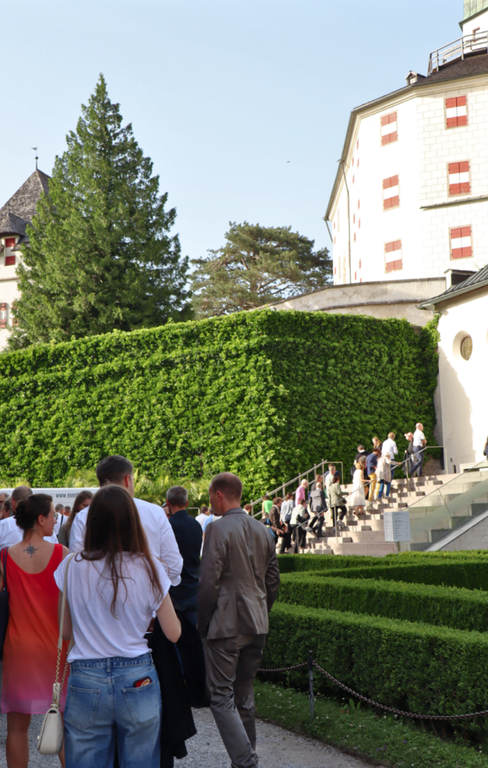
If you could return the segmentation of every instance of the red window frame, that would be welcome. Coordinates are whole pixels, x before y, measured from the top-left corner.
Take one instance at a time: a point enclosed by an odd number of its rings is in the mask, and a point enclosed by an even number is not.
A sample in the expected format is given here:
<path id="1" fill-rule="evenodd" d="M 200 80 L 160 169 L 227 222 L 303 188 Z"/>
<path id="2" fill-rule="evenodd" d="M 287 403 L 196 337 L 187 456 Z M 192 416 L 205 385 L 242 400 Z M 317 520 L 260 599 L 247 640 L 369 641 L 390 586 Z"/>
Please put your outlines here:
<path id="1" fill-rule="evenodd" d="M 471 258 L 473 253 L 472 242 L 472 230 L 471 226 L 466 226 L 464 227 L 456 227 L 450 229 L 450 243 L 451 259 L 466 258 Z M 470 238 L 470 242 L 469 246 L 461 242 L 468 237 Z"/>
<path id="2" fill-rule="evenodd" d="M 384 198 L 384 191 L 393 187 L 399 187 L 399 176 L 397 175 L 383 180 L 383 209 L 384 211 L 400 206 L 399 190 L 398 194 L 393 197 Z"/>
<path id="3" fill-rule="evenodd" d="M 451 176 L 455 174 L 470 173 L 470 165 L 469 161 L 465 161 L 461 162 L 448 164 L 448 173 L 449 195 L 452 196 L 463 194 L 469 194 L 471 190 L 470 185 L 470 177 L 466 183 L 466 181 L 458 183 L 451 183 Z"/>
<path id="4" fill-rule="evenodd" d="M 465 126 L 468 124 L 467 119 L 467 96 L 460 96 L 458 97 L 446 98 L 445 102 L 446 116 L 446 127 L 451 128 Z"/>
<path id="5" fill-rule="evenodd" d="M 381 141 L 383 147 L 398 140 L 398 130 L 383 134 L 383 129 L 381 135 Z M 396 111 L 381 117 L 381 129 L 393 123 L 398 123 L 397 114 Z"/>
<path id="6" fill-rule="evenodd" d="M 5 258 L 5 266 L 11 266 L 16 264 L 16 256 L 14 255 L 6 255 Z"/>
<path id="7" fill-rule="evenodd" d="M 385 272 L 388 273 L 394 271 L 398 271 L 403 269 L 402 244 L 401 240 L 395 240 L 397 241 L 392 241 L 385 244 Z M 391 259 L 387 261 L 386 256 L 388 254 L 395 253 L 398 251 L 401 258 Z"/>

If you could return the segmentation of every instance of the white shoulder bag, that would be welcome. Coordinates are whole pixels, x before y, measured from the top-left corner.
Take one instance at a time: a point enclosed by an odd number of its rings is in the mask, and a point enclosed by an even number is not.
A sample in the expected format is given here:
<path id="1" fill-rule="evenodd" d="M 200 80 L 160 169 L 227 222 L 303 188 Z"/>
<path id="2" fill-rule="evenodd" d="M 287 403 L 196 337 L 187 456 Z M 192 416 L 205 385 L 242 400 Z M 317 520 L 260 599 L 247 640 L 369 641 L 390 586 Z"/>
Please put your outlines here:
<path id="1" fill-rule="evenodd" d="M 60 666 L 62 647 L 62 633 L 64 622 L 67 588 L 67 579 L 69 566 L 71 561 L 75 554 L 73 554 L 68 557 L 65 573 L 59 627 L 59 635 L 57 651 L 57 660 L 55 680 L 53 687 L 53 699 L 52 704 L 44 717 L 40 732 L 37 738 L 37 748 L 40 753 L 44 755 L 58 755 L 62 748 L 64 737 L 63 722 L 61 713 L 59 708 L 60 704 L 61 694 L 63 689 L 68 668 L 68 662 L 66 659 L 62 680 L 59 684 Z"/>

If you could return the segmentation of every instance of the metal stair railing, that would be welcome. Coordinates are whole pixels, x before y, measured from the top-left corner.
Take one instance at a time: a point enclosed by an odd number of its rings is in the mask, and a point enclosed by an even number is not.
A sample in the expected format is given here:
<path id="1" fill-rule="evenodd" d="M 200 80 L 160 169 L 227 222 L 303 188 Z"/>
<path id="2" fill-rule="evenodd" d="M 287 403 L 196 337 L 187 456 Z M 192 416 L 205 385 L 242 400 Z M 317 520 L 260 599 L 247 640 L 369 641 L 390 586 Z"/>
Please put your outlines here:
<path id="1" fill-rule="evenodd" d="M 286 489 L 296 484 L 299 485 L 303 479 L 309 480 L 309 476 L 312 475 L 312 481 L 317 473 L 324 476 L 329 464 L 333 464 L 339 469 L 342 483 L 343 479 L 343 462 L 339 461 L 327 460 L 322 459 L 319 463 L 285 483 L 280 484 L 279 486 L 267 492 L 268 497 L 271 499 L 279 494 L 283 499 L 288 491 Z M 260 505 L 265 500 L 263 496 L 251 502 L 251 516 L 255 517 L 262 512 L 261 506 L 255 513 L 255 505 Z"/>

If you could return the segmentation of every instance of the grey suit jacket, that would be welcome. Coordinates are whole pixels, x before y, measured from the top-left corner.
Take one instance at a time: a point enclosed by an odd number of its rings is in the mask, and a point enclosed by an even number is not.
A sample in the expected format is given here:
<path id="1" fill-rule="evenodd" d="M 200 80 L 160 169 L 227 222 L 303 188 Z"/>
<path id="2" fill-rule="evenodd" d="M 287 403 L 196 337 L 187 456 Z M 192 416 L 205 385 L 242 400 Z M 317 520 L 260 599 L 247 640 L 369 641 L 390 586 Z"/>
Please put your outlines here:
<path id="1" fill-rule="evenodd" d="M 262 523 L 248 516 L 242 508 L 236 508 L 227 511 L 223 517 L 207 526 L 201 564 L 198 597 L 198 629 L 202 638 L 213 639 L 231 637 L 241 634 L 252 635 L 268 633 L 268 613 L 278 593 L 280 577 L 273 536 Z"/>

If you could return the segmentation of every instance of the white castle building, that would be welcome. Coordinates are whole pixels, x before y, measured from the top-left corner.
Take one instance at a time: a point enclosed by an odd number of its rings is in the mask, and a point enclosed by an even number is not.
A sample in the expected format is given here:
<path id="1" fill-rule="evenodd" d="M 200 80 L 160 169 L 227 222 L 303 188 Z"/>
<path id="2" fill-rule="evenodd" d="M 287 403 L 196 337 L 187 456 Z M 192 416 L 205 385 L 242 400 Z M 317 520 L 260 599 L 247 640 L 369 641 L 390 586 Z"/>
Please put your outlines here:
<path id="1" fill-rule="evenodd" d="M 427 76 L 409 72 L 406 86 L 354 109 L 350 118 L 341 159 L 325 217 L 332 224 L 334 285 L 382 281 L 400 281 L 443 277 L 450 270 L 470 273 L 484 267 L 488 258 L 488 0 L 465 0 L 462 37 L 430 53 Z"/>
<path id="2" fill-rule="evenodd" d="M 27 226 L 32 221 L 39 198 L 43 192 L 47 193 L 49 177 L 37 169 L 0 210 L 0 350 L 5 348 L 10 331 L 7 327 L 13 323 L 12 306 L 19 294 L 17 284 L 17 276 L 16 272 L 21 254 L 21 245 L 28 243 Z"/>

